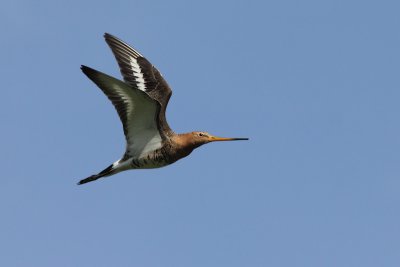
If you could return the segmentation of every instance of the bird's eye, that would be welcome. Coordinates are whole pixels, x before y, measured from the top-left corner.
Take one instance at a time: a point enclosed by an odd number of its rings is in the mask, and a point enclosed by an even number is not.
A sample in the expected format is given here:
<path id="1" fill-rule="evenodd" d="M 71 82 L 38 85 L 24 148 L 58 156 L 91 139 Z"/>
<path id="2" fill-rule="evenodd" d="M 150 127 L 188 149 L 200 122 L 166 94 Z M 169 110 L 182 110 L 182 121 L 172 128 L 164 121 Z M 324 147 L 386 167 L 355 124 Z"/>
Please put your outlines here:
<path id="1" fill-rule="evenodd" d="M 203 133 L 199 133 L 199 136 L 202 137 L 205 135 Z"/>

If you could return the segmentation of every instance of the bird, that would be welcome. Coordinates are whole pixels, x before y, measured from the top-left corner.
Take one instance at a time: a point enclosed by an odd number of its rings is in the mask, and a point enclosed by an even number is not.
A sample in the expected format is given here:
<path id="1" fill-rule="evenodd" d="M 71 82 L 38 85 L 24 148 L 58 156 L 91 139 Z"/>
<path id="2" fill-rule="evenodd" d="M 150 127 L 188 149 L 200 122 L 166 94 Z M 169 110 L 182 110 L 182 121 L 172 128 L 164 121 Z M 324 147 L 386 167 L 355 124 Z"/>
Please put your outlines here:
<path id="1" fill-rule="evenodd" d="M 228 138 L 215 136 L 203 131 L 195 131 L 187 133 L 177 134 L 170 128 L 167 122 L 165 113 L 172 91 L 169 85 L 157 69 L 141 54 L 125 42 L 106 32 L 103 37 L 113 53 L 119 66 L 123 81 L 84 65 L 80 65 L 82 72 L 97 85 L 113 104 L 121 120 L 126 141 L 126 150 L 122 157 L 100 172 L 79 181 L 78 185 L 84 184 L 131 169 L 149 169 L 162 167 L 173 163 L 189 155 L 195 149 L 206 143 L 221 141 L 248 140 L 248 138 Z"/>

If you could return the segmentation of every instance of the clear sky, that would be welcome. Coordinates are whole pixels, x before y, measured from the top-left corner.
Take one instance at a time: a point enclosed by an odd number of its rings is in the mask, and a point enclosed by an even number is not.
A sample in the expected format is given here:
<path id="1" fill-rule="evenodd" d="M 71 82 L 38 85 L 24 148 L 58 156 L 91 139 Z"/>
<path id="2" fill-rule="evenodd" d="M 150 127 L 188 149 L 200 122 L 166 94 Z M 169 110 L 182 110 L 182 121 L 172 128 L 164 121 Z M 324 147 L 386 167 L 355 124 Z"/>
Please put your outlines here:
<path id="1" fill-rule="evenodd" d="M 226 266 L 312 266 L 353 267 L 400 266 L 400 5 L 398 1 L 313 0 L 299 1 L 33 1 L 3 0 L 0 15 L 1 34 L 0 65 L 1 80 L 0 117 L 1 121 L 0 252 L 0 266 L 85 266 L 215 267 Z M 113 34 L 134 46 L 158 68 L 174 90 L 167 113 L 169 123 L 177 133 L 203 129 L 215 135 L 251 138 L 246 142 L 209 144 L 193 152 L 191 156 L 163 169 L 130 171 L 82 186 L 75 185 L 79 180 L 100 171 L 123 155 L 125 143 L 120 122 L 111 104 L 98 88 L 81 73 L 79 66 L 84 64 L 120 78 L 118 67 L 102 36 L 105 31 Z"/>

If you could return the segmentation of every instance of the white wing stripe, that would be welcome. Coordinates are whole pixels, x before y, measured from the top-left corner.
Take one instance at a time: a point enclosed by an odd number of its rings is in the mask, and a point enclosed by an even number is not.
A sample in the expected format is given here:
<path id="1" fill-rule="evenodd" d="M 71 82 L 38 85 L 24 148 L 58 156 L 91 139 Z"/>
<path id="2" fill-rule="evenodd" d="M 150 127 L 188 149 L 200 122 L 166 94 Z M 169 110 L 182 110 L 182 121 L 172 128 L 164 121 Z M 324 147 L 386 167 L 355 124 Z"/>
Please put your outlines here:
<path id="1" fill-rule="evenodd" d="M 138 63 L 136 58 L 130 57 L 130 61 L 132 69 L 134 72 L 134 76 L 137 83 L 137 88 L 143 91 L 145 91 L 146 90 L 144 77 L 140 67 Z"/>

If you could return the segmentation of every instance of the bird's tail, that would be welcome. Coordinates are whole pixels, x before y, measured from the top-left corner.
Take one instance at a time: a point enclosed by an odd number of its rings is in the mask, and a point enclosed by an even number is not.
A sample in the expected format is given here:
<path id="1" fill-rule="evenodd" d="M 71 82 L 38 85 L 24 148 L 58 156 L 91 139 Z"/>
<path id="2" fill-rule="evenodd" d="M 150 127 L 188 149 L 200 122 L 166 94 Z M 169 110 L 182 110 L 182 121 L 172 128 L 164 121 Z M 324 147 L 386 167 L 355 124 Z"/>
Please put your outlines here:
<path id="1" fill-rule="evenodd" d="M 97 180 L 97 179 L 114 174 L 114 165 L 116 164 L 112 164 L 105 169 L 99 173 L 98 174 L 92 175 L 84 179 L 81 180 L 76 184 L 80 185 Z"/>

